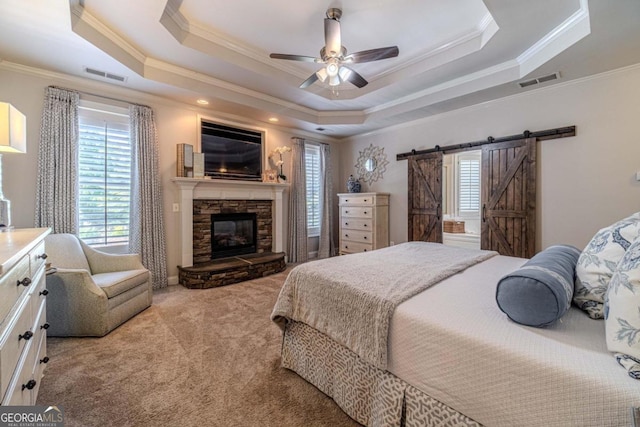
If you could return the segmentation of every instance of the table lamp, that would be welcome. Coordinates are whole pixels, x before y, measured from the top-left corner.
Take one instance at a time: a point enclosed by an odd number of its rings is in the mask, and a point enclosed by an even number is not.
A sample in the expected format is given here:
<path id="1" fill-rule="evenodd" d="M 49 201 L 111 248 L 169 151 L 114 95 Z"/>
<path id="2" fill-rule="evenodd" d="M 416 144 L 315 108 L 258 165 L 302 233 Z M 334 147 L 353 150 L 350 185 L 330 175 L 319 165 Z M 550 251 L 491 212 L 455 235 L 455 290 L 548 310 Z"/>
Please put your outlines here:
<path id="1" fill-rule="evenodd" d="M 5 102 L 0 102 L 0 229 L 5 229 L 10 228 L 11 224 L 10 209 L 10 201 L 4 198 L 2 187 L 2 152 L 15 153 L 26 153 L 26 117 L 14 107 L 10 104 Z"/>

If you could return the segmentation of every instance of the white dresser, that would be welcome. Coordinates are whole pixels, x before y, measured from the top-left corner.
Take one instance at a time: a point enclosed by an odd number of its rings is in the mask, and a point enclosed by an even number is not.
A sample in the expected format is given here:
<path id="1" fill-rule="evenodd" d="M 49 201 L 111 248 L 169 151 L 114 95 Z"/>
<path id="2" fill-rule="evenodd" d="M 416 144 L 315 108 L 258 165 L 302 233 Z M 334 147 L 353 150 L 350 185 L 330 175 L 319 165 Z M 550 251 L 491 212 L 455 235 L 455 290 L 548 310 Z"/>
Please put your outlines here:
<path id="1" fill-rule="evenodd" d="M 0 396 L 2 405 L 34 405 L 45 365 L 49 360 L 46 355 L 46 313 L 45 262 L 46 256 L 43 238 L 51 232 L 46 227 L 36 229 L 13 229 L 9 231 L 0 232 Z"/>
<path id="2" fill-rule="evenodd" d="M 338 193 L 340 212 L 340 255 L 352 253 L 369 251 L 389 246 L 389 193 L 374 193 Z"/>

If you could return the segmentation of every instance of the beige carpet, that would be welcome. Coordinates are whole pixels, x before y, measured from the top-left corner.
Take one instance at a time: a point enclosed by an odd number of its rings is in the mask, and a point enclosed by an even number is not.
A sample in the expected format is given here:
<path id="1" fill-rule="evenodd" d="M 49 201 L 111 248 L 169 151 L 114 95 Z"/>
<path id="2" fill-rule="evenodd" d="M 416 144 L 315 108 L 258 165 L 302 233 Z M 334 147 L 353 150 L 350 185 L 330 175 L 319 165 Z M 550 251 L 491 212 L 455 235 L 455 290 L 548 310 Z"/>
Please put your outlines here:
<path id="1" fill-rule="evenodd" d="M 38 405 L 60 405 L 65 411 L 65 426 L 358 426 L 334 402 L 294 373 L 280 367 L 281 330 L 268 319 L 287 271 L 273 276 L 214 289 L 190 290 L 176 285 L 154 294 L 153 306 L 103 338 L 51 338 L 48 342 L 49 363 L 38 396 Z"/>

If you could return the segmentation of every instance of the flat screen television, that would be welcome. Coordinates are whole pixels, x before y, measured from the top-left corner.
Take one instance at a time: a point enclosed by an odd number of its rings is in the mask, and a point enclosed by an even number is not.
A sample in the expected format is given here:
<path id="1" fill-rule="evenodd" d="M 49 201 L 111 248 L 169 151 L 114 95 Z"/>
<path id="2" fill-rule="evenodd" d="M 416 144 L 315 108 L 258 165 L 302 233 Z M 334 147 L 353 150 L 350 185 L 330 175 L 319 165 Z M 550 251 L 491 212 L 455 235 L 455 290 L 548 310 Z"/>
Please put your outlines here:
<path id="1" fill-rule="evenodd" d="M 263 133 L 258 131 L 243 129 L 204 120 L 201 120 L 201 151 L 205 156 L 205 162 L 204 169 L 205 175 L 217 178 L 231 179 L 262 180 L 262 153 Z"/>

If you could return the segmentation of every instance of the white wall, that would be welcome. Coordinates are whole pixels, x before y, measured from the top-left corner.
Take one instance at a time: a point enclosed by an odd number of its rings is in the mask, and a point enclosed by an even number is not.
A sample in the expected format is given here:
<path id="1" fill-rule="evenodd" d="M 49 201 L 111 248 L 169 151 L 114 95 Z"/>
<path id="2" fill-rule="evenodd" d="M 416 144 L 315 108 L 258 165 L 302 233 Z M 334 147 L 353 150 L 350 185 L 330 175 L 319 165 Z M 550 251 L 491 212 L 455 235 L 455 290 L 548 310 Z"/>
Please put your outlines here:
<path id="1" fill-rule="evenodd" d="M 176 143 L 197 144 L 198 114 L 227 121 L 243 123 L 267 129 L 267 137 L 265 155 L 278 146 L 291 144 L 290 137 L 310 137 L 305 132 L 282 128 L 264 123 L 257 123 L 209 110 L 90 80 L 49 73 L 24 67 L 9 67 L 0 65 L 0 101 L 9 102 L 27 116 L 27 154 L 7 154 L 3 156 L 3 194 L 12 202 L 12 222 L 15 227 L 34 227 L 35 195 L 38 170 L 37 164 L 40 127 L 45 87 L 55 85 L 151 106 L 155 111 L 158 131 L 161 180 L 163 191 L 163 207 L 166 230 L 168 265 L 169 276 L 177 276 L 177 266 L 180 262 L 179 245 L 179 213 L 172 212 L 172 204 L 179 201 L 178 191 L 170 179 L 176 176 Z M 290 176 L 291 160 L 288 152 L 284 157 L 285 175 Z M 334 144 L 332 140 L 319 135 L 311 135 L 313 139 Z M 338 150 L 334 148 L 332 154 L 334 164 L 338 163 Z M 288 216 L 285 211 L 285 234 Z M 285 208 L 289 199 L 285 193 Z M 338 186 L 337 175 L 334 185 Z"/>
<path id="2" fill-rule="evenodd" d="M 535 131 L 577 125 L 576 137 L 538 142 L 537 250 L 559 243 L 572 244 L 582 249 L 598 229 L 634 212 L 640 211 L 640 182 L 635 181 L 635 173 L 640 170 L 640 133 L 637 125 L 640 120 L 640 64 L 635 66 L 572 82 L 561 83 L 514 96 L 423 119 L 363 136 L 354 137 L 341 146 L 341 184 L 354 172 L 358 153 L 371 144 L 383 147 L 390 162 L 383 179 L 362 190 L 390 192 L 390 239 L 396 243 L 407 241 L 407 161 L 396 161 L 396 154 L 405 152 L 485 139 L 489 136 L 498 137 L 521 133 L 525 130 Z"/>

